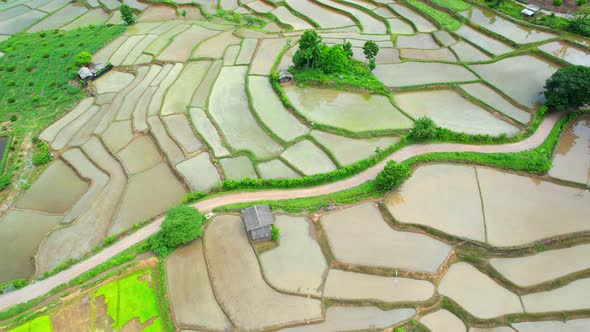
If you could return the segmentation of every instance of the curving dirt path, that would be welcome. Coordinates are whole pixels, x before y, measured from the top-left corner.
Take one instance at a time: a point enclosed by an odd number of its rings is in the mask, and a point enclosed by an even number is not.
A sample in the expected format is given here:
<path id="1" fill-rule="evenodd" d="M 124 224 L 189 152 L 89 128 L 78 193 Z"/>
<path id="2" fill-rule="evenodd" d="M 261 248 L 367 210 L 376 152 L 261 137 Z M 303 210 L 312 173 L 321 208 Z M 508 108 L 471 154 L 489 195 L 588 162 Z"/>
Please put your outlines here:
<path id="1" fill-rule="evenodd" d="M 499 145 L 474 145 L 447 143 L 439 144 L 412 145 L 397 151 L 378 164 L 350 178 L 324 185 L 308 188 L 272 190 L 264 190 L 256 192 L 244 192 L 234 193 L 218 196 L 197 203 L 193 206 L 203 212 L 210 211 L 217 207 L 230 204 L 250 202 L 262 200 L 278 200 L 317 196 L 337 192 L 357 186 L 376 177 L 388 160 L 395 160 L 399 162 L 420 155 L 439 152 L 452 152 L 505 153 L 525 151 L 536 147 L 542 144 L 556 123 L 565 113 L 553 113 L 548 115 L 533 135 L 522 141 L 514 143 Z M 0 296 L 0 310 L 14 305 L 32 300 L 49 292 L 56 287 L 68 282 L 81 274 L 106 261 L 133 245 L 145 239 L 159 231 L 162 218 L 159 219 L 84 261 L 47 279 L 37 282 L 19 290 Z"/>

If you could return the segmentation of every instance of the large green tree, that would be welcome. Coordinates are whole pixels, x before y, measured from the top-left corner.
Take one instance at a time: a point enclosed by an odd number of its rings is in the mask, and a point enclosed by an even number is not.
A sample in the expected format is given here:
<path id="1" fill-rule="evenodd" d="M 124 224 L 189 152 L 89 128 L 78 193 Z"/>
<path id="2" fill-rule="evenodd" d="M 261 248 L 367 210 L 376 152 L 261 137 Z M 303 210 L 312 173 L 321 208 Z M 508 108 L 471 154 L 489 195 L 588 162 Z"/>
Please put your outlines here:
<path id="1" fill-rule="evenodd" d="M 132 9 L 129 5 L 125 4 L 122 4 L 120 8 L 120 12 L 122 20 L 128 25 L 132 25 L 135 21 L 135 18 L 133 14 Z"/>
<path id="2" fill-rule="evenodd" d="M 304 33 L 301 38 L 299 42 L 299 47 L 293 57 L 293 61 L 296 67 L 303 68 L 301 67 L 310 68 L 308 67 L 314 68 L 318 64 L 320 60 L 322 39 L 315 30 L 308 29 Z"/>
<path id="3" fill-rule="evenodd" d="M 184 205 L 180 205 L 169 209 L 163 222 L 162 223 L 160 232 L 150 240 L 150 246 L 153 251 L 162 256 L 165 256 L 172 252 L 177 246 L 185 244 L 201 236 L 203 231 L 202 227 L 205 217 L 196 209 L 190 206 Z"/>
<path id="4" fill-rule="evenodd" d="M 547 100 L 546 105 L 553 109 L 562 110 L 569 108 L 578 108 L 586 104 L 590 103 L 590 67 L 582 66 L 570 66 L 561 68 L 557 71 L 546 81 L 544 95 Z"/>

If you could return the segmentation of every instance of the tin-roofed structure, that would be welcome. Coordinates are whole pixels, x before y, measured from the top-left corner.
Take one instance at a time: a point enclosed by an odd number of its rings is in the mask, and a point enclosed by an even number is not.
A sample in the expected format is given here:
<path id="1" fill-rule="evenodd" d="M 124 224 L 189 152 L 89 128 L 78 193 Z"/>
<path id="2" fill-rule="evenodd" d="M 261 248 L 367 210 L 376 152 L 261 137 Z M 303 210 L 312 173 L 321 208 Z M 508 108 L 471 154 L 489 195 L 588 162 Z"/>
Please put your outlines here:
<path id="1" fill-rule="evenodd" d="M 274 220 L 268 205 L 256 205 L 242 210 L 242 217 L 247 231 L 252 241 L 270 240 L 271 238 L 272 225 L 274 224 Z"/>

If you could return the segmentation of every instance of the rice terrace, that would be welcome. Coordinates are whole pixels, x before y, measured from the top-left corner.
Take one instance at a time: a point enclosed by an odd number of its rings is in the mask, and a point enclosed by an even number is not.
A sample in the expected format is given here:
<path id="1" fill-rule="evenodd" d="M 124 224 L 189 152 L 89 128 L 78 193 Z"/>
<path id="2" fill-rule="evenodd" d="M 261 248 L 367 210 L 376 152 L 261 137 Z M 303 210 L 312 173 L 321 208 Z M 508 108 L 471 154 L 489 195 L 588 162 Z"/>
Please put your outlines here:
<path id="1" fill-rule="evenodd" d="M 590 4 L 583 0 L 238 0 L 0 0 L 0 331 L 31 332 L 67 331 L 186 332 L 210 331 L 567 332 L 590 331 Z"/>

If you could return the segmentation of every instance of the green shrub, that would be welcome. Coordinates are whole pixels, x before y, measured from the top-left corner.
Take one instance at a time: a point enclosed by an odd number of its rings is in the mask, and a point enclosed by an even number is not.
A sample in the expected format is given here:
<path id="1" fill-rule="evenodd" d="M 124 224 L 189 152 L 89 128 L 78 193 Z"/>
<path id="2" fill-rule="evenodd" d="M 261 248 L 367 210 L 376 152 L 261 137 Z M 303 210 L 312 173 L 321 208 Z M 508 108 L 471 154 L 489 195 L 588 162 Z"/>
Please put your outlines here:
<path id="1" fill-rule="evenodd" d="M 127 25 L 131 25 L 135 22 L 135 18 L 133 14 L 132 9 L 129 5 L 125 4 L 122 4 L 120 8 L 120 14 L 122 19 Z"/>
<path id="2" fill-rule="evenodd" d="M 186 10 L 182 10 L 181 15 L 184 19 L 185 18 L 187 14 L 187 11 Z"/>
<path id="3" fill-rule="evenodd" d="M 458 30 L 461 26 L 461 23 L 446 13 L 433 8 L 426 4 L 415 0 L 406 0 L 419 11 L 435 20 L 437 22 L 443 27 L 452 31 Z"/>
<path id="4" fill-rule="evenodd" d="M 363 48 L 363 52 L 365 56 L 365 57 L 369 62 L 372 58 L 373 60 L 377 55 L 379 51 L 379 47 L 374 41 L 370 40 L 369 40 L 364 43 Z"/>
<path id="5" fill-rule="evenodd" d="M 160 232 L 150 239 L 149 243 L 152 250 L 159 255 L 165 257 L 174 250 L 177 246 L 185 244 L 200 237 L 203 231 L 202 227 L 205 217 L 196 209 L 190 206 L 184 205 L 180 205 L 169 209 L 163 222 L 162 223 Z"/>
<path id="6" fill-rule="evenodd" d="M 280 229 L 276 226 L 273 224 L 271 227 L 271 236 L 274 241 L 278 241 L 280 237 Z"/>
<path id="7" fill-rule="evenodd" d="M 553 109 L 562 110 L 569 108 L 578 108 L 590 102 L 590 67 L 580 66 L 571 66 L 560 68 L 546 81 L 544 95 L 547 100 L 546 105 Z"/>
<path id="8" fill-rule="evenodd" d="M 10 119 L 11 122 L 15 122 L 18 118 L 17 115 L 11 115 L 9 119 Z"/>
<path id="9" fill-rule="evenodd" d="M 318 64 L 320 60 L 322 39 L 315 30 L 309 29 L 304 31 L 304 32 L 300 39 L 298 49 L 294 55 L 293 60 L 295 67 L 300 68 L 314 68 Z"/>
<path id="10" fill-rule="evenodd" d="M 77 67 L 80 67 L 88 65 L 92 60 L 92 54 L 88 53 L 90 52 L 82 51 L 76 55 L 76 58 L 75 63 Z"/>
<path id="11" fill-rule="evenodd" d="M 11 184 L 11 176 L 7 174 L 4 174 L 0 176 L 0 191 L 4 189 L 9 185 Z"/>
<path id="12" fill-rule="evenodd" d="M 32 161 L 35 166 L 38 166 L 47 164 L 52 161 L 52 156 L 51 152 L 47 143 L 43 141 L 39 141 L 37 145 L 37 150 L 34 154 L 32 158 Z"/>
<path id="13" fill-rule="evenodd" d="M 389 160 L 383 170 L 379 173 L 376 179 L 378 187 L 384 190 L 392 189 L 402 184 L 405 180 L 411 176 L 409 168 L 405 163 L 401 164 L 395 161 Z"/>
<path id="14" fill-rule="evenodd" d="M 442 7 L 450 9 L 458 12 L 470 9 L 472 6 L 471 4 L 461 0 L 431 0 L 433 3 Z"/>
<path id="15" fill-rule="evenodd" d="M 186 204 L 196 201 L 205 197 L 206 195 L 207 197 L 207 193 L 199 191 L 200 192 L 190 192 L 186 194 L 185 195 L 181 201 L 181 203 Z"/>
<path id="16" fill-rule="evenodd" d="M 415 120 L 413 127 L 410 132 L 410 137 L 419 140 L 429 139 L 433 139 L 437 137 L 438 131 L 439 129 L 435 122 L 429 117 L 423 116 Z"/>
<path id="17" fill-rule="evenodd" d="M 27 284 L 27 280 L 25 279 L 16 279 L 3 283 L 0 284 L 0 294 L 2 294 L 8 292 L 25 287 Z"/>
<path id="18" fill-rule="evenodd" d="M 319 68 L 326 74 L 337 74 L 342 73 L 348 70 L 350 66 L 350 60 L 347 56 L 341 45 L 336 45 L 332 46 L 322 45 L 319 64 Z"/>
<path id="19" fill-rule="evenodd" d="M 553 0 L 553 5 L 556 6 L 561 6 L 562 4 L 562 0 Z"/>
<path id="20" fill-rule="evenodd" d="M 577 6 L 582 6 L 588 2 L 588 0 L 577 0 L 576 3 Z"/>

